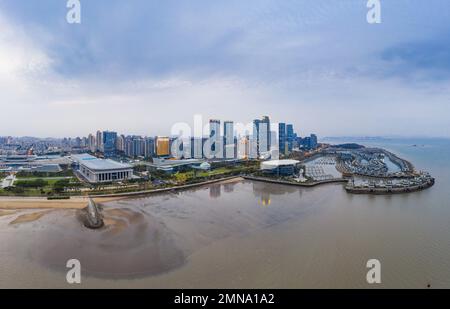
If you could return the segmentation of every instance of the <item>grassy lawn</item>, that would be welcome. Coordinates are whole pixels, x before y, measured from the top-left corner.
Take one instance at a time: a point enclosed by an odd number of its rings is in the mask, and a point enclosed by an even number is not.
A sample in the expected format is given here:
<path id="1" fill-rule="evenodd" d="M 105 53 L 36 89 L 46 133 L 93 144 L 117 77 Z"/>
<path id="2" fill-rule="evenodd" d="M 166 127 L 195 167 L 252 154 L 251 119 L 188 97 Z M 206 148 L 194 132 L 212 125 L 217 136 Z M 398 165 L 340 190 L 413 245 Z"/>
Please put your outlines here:
<path id="1" fill-rule="evenodd" d="M 16 181 L 14 182 L 32 182 L 36 180 L 40 179 L 44 181 L 49 185 L 47 186 L 53 186 L 57 181 L 67 179 L 71 181 L 69 182 L 78 182 L 78 180 L 76 178 L 72 177 L 41 177 L 43 178 L 36 177 L 30 178 L 32 177 L 28 178 L 16 178 Z"/>
<path id="2" fill-rule="evenodd" d="M 22 191 L 24 192 L 16 193 L 12 192 L 1 189 L 0 190 L 0 195 L 5 196 L 18 196 L 16 195 L 23 196 L 37 196 L 42 195 L 40 189 L 34 189 L 36 188 L 30 189 L 32 188 Z"/>
<path id="3" fill-rule="evenodd" d="M 255 167 L 247 166 L 235 166 L 231 167 L 222 167 L 218 168 L 208 171 L 197 171 L 179 172 L 173 175 L 173 179 L 179 183 L 185 182 L 195 178 L 206 178 L 214 176 L 223 175 L 242 172 L 252 171 Z"/>
<path id="4" fill-rule="evenodd" d="M 45 195 L 60 193 L 66 187 L 76 187 L 80 185 L 80 183 L 78 179 L 74 177 L 67 177 L 63 176 L 57 177 L 35 177 L 18 177 L 14 183 L 14 188 L 6 190 L 0 190 L 0 195 L 9 195 L 32 196 L 47 196 Z"/>

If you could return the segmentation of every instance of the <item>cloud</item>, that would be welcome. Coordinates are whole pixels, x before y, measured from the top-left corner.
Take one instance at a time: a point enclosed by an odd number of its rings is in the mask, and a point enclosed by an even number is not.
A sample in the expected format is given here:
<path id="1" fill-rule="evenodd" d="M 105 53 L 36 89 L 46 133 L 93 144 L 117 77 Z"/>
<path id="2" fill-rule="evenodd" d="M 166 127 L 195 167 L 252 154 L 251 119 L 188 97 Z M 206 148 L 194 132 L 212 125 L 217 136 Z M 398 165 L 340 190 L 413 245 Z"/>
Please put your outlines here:
<path id="1" fill-rule="evenodd" d="M 36 76 L 40 74 L 45 74 L 47 70 L 51 65 L 51 61 L 47 55 L 39 49 L 29 37 L 20 29 L 13 27 L 5 18 L 1 13 L 0 16 L 0 77 L 5 80 L 7 79 L 24 78 L 31 76 Z"/>
<path id="2" fill-rule="evenodd" d="M 389 68 L 387 74 L 401 76 L 405 78 L 409 78 L 427 80 L 446 80 L 450 79 L 450 39 L 449 41 L 450 33 L 446 33 L 437 38 L 430 40 L 405 43 L 396 45 L 387 49 L 381 54 L 381 58 Z"/>
<path id="3" fill-rule="evenodd" d="M 321 135 L 376 135 L 387 134 L 450 135 L 448 73 L 449 69 L 448 44 L 443 29 L 448 28 L 445 11 L 441 17 L 443 2 L 432 0 L 437 7 L 426 7 L 433 18 L 422 19 L 423 5 L 405 7 L 406 1 L 388 2 L 383 6 L 383 24 L 375 26 L 365 23 L 366 2 L 361 0 L 336 2 L 288 0 L 284 1 L 259 0 L 247 1 L 140 1 L 82 1 L 82 25 L 70 25 L 65 22 L 66 7 L 59 1 L 21 2 L 8 0 L 0 2 L 0 72 L 1 110 L 10 117 L 3 118 L 1 134 L 46 136 L 85 135 L 98 129 L 116 130 L 124 134 L 167 135 L 173 122 L 192 120 L 194 114 L 201 113 L 206 121 L 209 117 L 234 120 L 244 123 L 268 113 L 275 121 L 293 122 L 300 134 L 317 133 Z"/>

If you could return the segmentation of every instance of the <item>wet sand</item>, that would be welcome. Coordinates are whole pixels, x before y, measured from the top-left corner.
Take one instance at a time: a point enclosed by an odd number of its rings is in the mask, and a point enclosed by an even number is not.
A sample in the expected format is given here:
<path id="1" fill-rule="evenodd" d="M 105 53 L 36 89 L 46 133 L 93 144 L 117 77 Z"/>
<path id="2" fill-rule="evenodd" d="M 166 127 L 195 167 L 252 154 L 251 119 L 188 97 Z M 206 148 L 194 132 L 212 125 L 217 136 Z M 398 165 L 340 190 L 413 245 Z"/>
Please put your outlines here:
<path id="1" fill-rule="evenodd" d="M 53 200 L 49 200 L 43 197 L 0 197 L 0 209 L 64 209 L 81 209 L 85 208 L 88 202 L 88 197 L 72 197 L 69 199 Z M 125 196 L 118 196 L 114 197 L 93 197 L 97 203 L 105 203 L 126 198 Z M 221 184 L 235 183 L 244 180 L 240 177 L 233 177 L 233 178 L 220 181 L 212 181 Z M 204 184 L 201 183 L 193 185 L 190 189 L 203 186 Z M 167 191 L 168 192 L 176 188 L 168 188 Z M 148 195 L 155 194 L 160 194 L 155 192 L 156 193 L 149 192 Z"/>
<path id="2" fill-rule="evenodd" d="M 85 208 L 88 202 L 87 197 L 73 197 L 67 200 L 48 200 L 45 198 L 9 197 L 0 197 L 0 209 L 62 209 L 80 209 Z M 118 198 L 94 198 L 95 201 L 99 203 L 104 203 L 120 199 Z"/>
<path id="3" fill-rule="evenodd" d="M 0 208 L 0 217 L 3 216 L 5 216 L 16 213 L 18 211 L 16 210 L 1 210 Z"/>
<path id="4" fill-rule="evenodd" d="M 17 217 L 12 221 L 10 223 L 11 225 L 16 224 L 32 222 L 38 220 L 45 215 L 51 212 L 52 211 L 42 211 L 38 212 L 30 213 L 26 214 L 22 214 Z"/>
<path id="5" fill-rule="evenodd" d="M 81 261 L 85 277 L 117 279 L 130 279 L 157 275 L 181 266 L 185 263 L 185 257 L 182 250 L 177 247 L 170 231 L 160 222 L 151 216 L 145 215 L 142 211 L 125 208 L 108 208 L 103 211 L 105 226 L 97 230 L 86 229 L 78 218 L 82 210 L 53 210 L 37 212 L 28 212 L 20 215 L 14 219 L 14 215 L 7 219 L 11 220 L 10 225 L 21 229 L 15 232 L 30 234 L 33 239 L 32 243 L 25 241 L 26 257 L 47 269 L 61 276 L 66 272 L 65 264 L 68 260 L 74 258 Z M 39 235 L 32 236 L 35 232 Z"/>

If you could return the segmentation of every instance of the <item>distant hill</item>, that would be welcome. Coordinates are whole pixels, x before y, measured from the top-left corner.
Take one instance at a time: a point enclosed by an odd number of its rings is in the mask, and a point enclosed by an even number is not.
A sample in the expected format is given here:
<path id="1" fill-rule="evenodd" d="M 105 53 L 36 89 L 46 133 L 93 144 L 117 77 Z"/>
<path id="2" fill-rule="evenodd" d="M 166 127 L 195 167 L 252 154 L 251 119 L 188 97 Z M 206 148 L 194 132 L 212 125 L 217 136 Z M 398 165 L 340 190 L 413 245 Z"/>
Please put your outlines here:
<path id="1" fill-rule="evenodd" d="M 346 144 L 332 145 L 335 147 L 346 149 L 360 149 L 365 148 L 365 146 L 354 143 L 344 143 Z"/>

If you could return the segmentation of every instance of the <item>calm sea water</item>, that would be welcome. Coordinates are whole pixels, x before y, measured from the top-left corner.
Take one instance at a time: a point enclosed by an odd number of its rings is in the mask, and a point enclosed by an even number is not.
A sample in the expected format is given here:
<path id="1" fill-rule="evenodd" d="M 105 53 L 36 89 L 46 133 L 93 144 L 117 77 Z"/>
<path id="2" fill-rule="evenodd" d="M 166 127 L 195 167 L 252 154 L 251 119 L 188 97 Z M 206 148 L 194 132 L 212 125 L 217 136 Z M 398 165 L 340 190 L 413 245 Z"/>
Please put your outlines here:
<path id="1" fill-rule="evenodd" d="M 184 192 L 117 201 L 105 205 L 105 214 L 109 227 L 99 231 L 85 230 L 79 222 L 75 211 L 52 211 L 33 223 L 9 224 L 19 215 L 30 211 L 0 216 L 0 287 L 70 287 L 65 280 L 66 261 L 71 258 L 79 259 L 82 266 L 82 287 L 219 288 L 372 288 L 366 281 L 366 262 L 370 259 L 379 259 L 382 266 L 382 284 L 378 287 L 425 288 L 428 284 L 437 288 L 450 288 L 450 140 L 427 139 L 397 140 L 359 141 L 363 144 L 384 147 L 411 161 L 417 168 L 431 172 L 436 179 L 436 185 L 429 190 L 403 195 L 384 196 L 350 195 L 338 184 L 306 189 L 288 186 L 245 181 L 207 186 Z"/>

